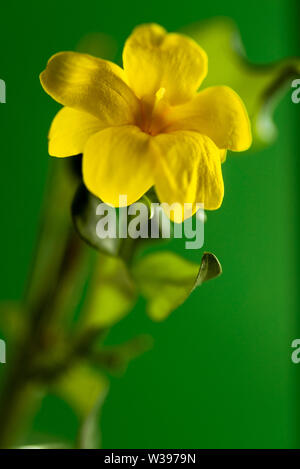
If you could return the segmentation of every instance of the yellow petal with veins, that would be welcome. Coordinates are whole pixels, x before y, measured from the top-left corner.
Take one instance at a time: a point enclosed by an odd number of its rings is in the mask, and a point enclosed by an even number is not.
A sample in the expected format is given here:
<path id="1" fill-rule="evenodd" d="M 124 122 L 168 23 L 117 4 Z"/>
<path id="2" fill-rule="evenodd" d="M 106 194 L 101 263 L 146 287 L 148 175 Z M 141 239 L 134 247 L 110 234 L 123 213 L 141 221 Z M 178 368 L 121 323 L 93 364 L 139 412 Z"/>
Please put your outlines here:
<path id="1" fill-rule="evenodd" d="M 84 182 L 89 191 L 96 195 L 106 203 L 118 207 L 120 202 L 119 195 L 127 196 L 127 205 L 131 204 L 138 200 L 153 184 L 153 176 L 155 161 L 152 148 L 150 143 L 151 137 L 135 126 L 121 126 L 108 128 L 101 131 L 92 136 L 88 141 L 84 149 L 83 158 L 83 176 Z"/>
<path id="2" fill-rule="evenodd" d="M 139 103 L 135 95 L 126 83 L 126 77 L 124 71 L 116 65 L 108 61 L 99 59 L 86 54 L 71 52 L 62 52 L 51 57 L 45 70 L 41 73 L 40 77 L 41 83 L 44 89 L 50 96 L 61 104 L 82 111 L 87 112 L 98 118 L 106 125 L 117 125 L 134 123 L 136 116 L 139 111 Z"/>
<path id="3" fill-rule="evenodd" d="M 49 133 L 49 153 L 51 156 L 62 157 L 66 157 L 76 155 L 83 153 L 84 146 L 89 138 L 103 128 L 101 121 L 90 114 L 70 108 L 64 106 L 56 115 L 51 125 Z"/>
<path id="4" fill-rule="evenodd" d="M 138 97 L 148 99 L 156 93 L 161 88 L 165 88 L 165 97 L 172 105 L 183 103 L 192 98 L 194 94 L 207 74 L 207 57 L 205 52 L 191 39 L 182 35 L 173 33 L 169 34 L 160 26 L 156 24 L 147 24 L 136 27 L 125 43 L 123 54 L 123 65 L 130 85 Z"/>
<path id="5" fill-rule="evenodd" d="M 252 142 L 251 130 L 250 123 L 246 109 L 240 97 L 230 88 L 226 86 L 218 86 L 205 89 L 199 93 L 193 100 L 181 106 L 174 107 L 170 112 L 169 119 L 172 123 L 164 131 L 185 130 L 196 131 L 211 138 L 218 147 L 222 149 L 229 149 L 233 151 L 243 151 L 248 149 Z"/>
<path id="6" fill-rule="evenodd" d="M 171 218 L 176 222 L 181 222 L 183 217 L 186 218 L 196 211 L 196 203 L 204 204 L 204 209 L 209 210 L 214 210 L 220 207 L 223 199 L 224 189 L 221 167 L 221 153 L 219 148 L 207 137 L 196 132 L 184 131 L 177 131 L 169 134 L 161 134 L 153 138 L 153 144 L 155 145 L 157 153 L 157 162 L 155 174 L 155 184 L 157 193 L 161 202 L 165 202 L 169 204 L 179 204 L 171 214 Z M 192 211 L 184 213 L 184 204 L 191 204 Z"/>

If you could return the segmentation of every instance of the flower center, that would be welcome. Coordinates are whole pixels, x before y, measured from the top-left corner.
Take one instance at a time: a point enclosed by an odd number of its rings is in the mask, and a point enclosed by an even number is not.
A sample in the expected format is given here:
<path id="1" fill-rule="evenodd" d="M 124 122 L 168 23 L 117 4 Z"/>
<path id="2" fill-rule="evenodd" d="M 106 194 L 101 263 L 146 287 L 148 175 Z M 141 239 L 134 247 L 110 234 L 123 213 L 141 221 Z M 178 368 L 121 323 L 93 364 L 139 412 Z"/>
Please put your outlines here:
<path id="1" fill-rule="evenodd" d="M 154 99 L 152 95 L 150 98 L 146 97 L 141 100 L 141 113 L 139 125 L 142 131 L 151 135 L 154 136 L 160 133 L 167 124 L 168 123 L 167 118 L 169 108 L 168 104 L 164 97 L 166 91 L 164 87 L 159 88 L 154 97 Z"/>

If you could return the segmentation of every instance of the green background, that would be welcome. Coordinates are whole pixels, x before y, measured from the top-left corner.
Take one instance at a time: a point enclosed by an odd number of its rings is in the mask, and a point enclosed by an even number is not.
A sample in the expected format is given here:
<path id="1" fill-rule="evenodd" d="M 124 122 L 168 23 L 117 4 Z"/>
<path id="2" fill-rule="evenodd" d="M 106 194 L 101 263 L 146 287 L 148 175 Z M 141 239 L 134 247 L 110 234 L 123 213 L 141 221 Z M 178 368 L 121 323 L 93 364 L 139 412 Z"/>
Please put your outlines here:
<path id="1" fill-rule="evenodd" d="M 289 92 L 276 111 L 276 121 L 281 132 L 275 144 L 260 153 L 229 157 L 223 168 L 226 192 L 223 206 L 218 212 L 209 213 L 205 231 L 205 250 L 212 250 L 222 262 L 224 275 L 200 289 L 164 323 L 154 324 L 145 316 L 145 304 L 140 300 L 133 313 L 115 327 L 109 338 L 110 343 L 117 343 L 142 332 L 150 333 L 155 339 L 154 348 L 132 363 L 124 376 L 112 379 L 111 389 L 103 410 L 102 421 L 103 447 L 111 448 L 299 448 L 299 366 L 291 364 L 291 341 L 299 336 L 299 225 L 298 221 L 299 171 L 298 129 L 295 124 L 299 118 L 300 106 L 292 104 Z M 298 0 L 253 0 L 246 2 L 224 0 L 175 2 L 167 0 L 102 2 L 98 1 L 71 2 L 54 0 L 49 2 L 34 1 L 23 3 L 7 2 L 1 6 L 0 53 L 0 77 L 7 83 L 7 104 L 0 105 L 1 199 L 1 269 L 0 298 L 5 299 L 19 299 L 22 294 L 35 242 L 48 165 L 46 136 L 51 119 L 58 107 L 40 88 L 38 77 L 48 58 L 57 51 L 75 49 L 80 39 L 88 33 L 99 31 L 114 36 L 120 48 L 135 24 L 154 21 L 173 31 L 201 19 L 223 15 L 233 18 L 239 26 L 248 56 L 253 61 L 260 63 L 273 61 L 289 55 L 299 55 L 298 31 L 299 5 Z M 71 438 L 75 433 L 76 420 L 66 405 L 53 397 L 47 397 L 35 419 L 35 432 L 39 434 L 55 434 L 62 438 Z M 184 254 L 191 259 L 201 254 L 190 251 Z M 180 250 L 182 245 L 174 243 L 174 249 Z"/>

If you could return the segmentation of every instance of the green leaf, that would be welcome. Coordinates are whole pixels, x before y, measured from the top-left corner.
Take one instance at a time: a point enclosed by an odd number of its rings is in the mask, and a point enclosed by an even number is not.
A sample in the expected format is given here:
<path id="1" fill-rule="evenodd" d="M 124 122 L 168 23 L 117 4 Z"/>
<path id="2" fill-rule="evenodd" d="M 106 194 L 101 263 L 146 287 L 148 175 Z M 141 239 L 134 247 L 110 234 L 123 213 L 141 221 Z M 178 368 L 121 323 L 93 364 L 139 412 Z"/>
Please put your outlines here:
<path id="1" fill-rule="evenodd" d="M 99 448 L 100 444 L 99 423 L 99 417 L 102 406 L 108 391 L 108 381 L 106 377 L 102 375 L 91 367 L 84 363 L 80 363 L 69 370 L 65 374 L 56 384 L 54 389 L 57 394 L 67 401 L 81 420 L 81 424 L 78 437 L 78 445 L 80 448 L 93 449 Z"/>
<path id="2" fill-rule="evenodd" d="M 128 235 L 118 239 L 120 224 L 122 227 L 122 231 L 125 235 L 129 225 L 135 217 L 135 215 L 122 216 L 120 211 L 121 209 L 116 208 L 114 214 L 111 207 L 105 204 L 98 198 L 89 192 L 82 183 L 77 190 L 72 205 L 72 215 L 74 226 L 80 237 L 92 247 L 101 252 L 112 256 L 121 257 L 128 263 L 130 263 L 136 249 L 148 240 L 143 238 L 131 239 Z M 150 227 L 151 205 L 152 199 L 145 195 L 139 199 L 138 204 L 143 203 L 147 210 L 147 217 L 145 221 Z M 101 222 L 102 219 L 101 229 L 107 237 L 97 235 L 97 227 Z M 100 204 L 104 204 L 101 208 L 101 215 L 97 213 L 97 208 Z M 137 216 L 139 216 L 139 209 L 137 206 Z M 160 220 L 157 220 L 160 231 Z M 153 198 L 153 192 L 149 193 Z"/>
<path id="3" fill-rule="evenodd" d="M 153 343 L 152 337 L 147 335 L 140 335 L 120 345 L 102 347 L 100 351 L 95 351 L 90 357 L 90 359 L 94 364 L 103 368 L 112 374 L 119 375 L 125 372 L 130 362 L 151 348 Z"/>
<path id="4" fill-rule="evenodd" d="M 110 255 L 117 255 L 120 244 L 120 239 L 107 238 L 103 239 L 98 236 L 96 231 L 96 227 L 100 217 L 97 215 L 96 210 L 98 206 L 102 201 L 87 190 L 83 184 L 80 184 L 76 193 L 72 205 L 72 214 L 74 225 L 80 237 L 92 247 L 100 251 Z"/>
<path id="5" fill-rule="evenodd" d="M 81 427 L 79 431 L 78 440 L 78 444 L 79 448 L 84 449 L 98 449 L 99 447 L 101 438 L 99 428 L 99 416 L 105 399 L 108 391 L 108 387 L 107 389 L 103 390 L 99 394 L 94 406 L 84 420 Z"/>
<path id="6" fill-rule="evenodd" d="M 141 259 L 132 269 L 133 275 L 142 294 L 147 299 L 147 312 L 152 319 L 159 321 L 164 319 L 187 299 L 190 294 L 197 286 L 201 285 L 206 281 L 218 276 L 222 273 L 220 264 L 216 257 L 210 253 L 205 253 L 202 258 L 200 266 L 184 259 L 174 253 L 165 251 L 155 253 Z"/>
<path id="7" fill-rule="evenodd" d="M 96 328 L 101 327 L 105 328 L 113 325 L 126 315 L 132 308 L 136 300 L 136 290 L 134 282 L 130 275 L 127 267 L 122 259 L 107 256 L 103 254 L 99 254 L 97 258 L 95 270 L 92 278 L 86 300 L 85 306 L 86 310 L 82 316 L 84 323 L 81 327 Z"/>
<path id="8" fill-rule="evenodd" d="M 214 254 L 208 252 L 203 254 L 199 271 L 193 288 L 194 289 L 199 286 L 200 286 L 205 282 L 212 279 L 216 278 L 222 274 L 222 268 L 220 262 Z"/>
<path id="9" fill-rule="evenodd" d="M 272 143 L 277 134 L 277 129 L 273 120 L 273 112 L 280 99 L 287 90 L 291 90 L 291 81 L 300 74 L 300 58 L 287 58 L 272 64 L 264 65 L 253 64 L 247 59 L 238 29 L 234 22 L 228 18 L 214 18 L 209 20 L 191 25 L 185 28 L 185 32 L 196 40 L 207 53 L 209 62 L 208 74 L 203 84 L 203 88 L 218 85 L 226 85 L 234 89 L 242 98 L 248 111 L 252 126 L 253 138 L 252 150 L 256 150 Z"/>

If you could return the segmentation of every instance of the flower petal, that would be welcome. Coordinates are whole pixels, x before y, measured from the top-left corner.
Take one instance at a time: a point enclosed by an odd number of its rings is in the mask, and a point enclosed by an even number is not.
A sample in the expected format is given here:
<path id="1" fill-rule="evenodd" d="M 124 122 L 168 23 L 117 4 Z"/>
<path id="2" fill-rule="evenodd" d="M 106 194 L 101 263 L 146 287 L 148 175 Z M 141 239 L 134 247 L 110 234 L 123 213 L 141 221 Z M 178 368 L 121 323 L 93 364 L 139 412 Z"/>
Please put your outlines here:
<path id="1" fill-rule="evenodd" d="M 164 28 L 156 24 L 147 24 L 136 27 L 125 43 L 123 54 L 123 63 L 129 84 L 139 98 L 150 96 L 154 96 L 157 91 L 161 88 L 166 88 L 165 98 L 173 105 L 182 103 L 190 99 L 199 87 L 207 72 L 207 57 L 205 52 L 191 39 L 179 34 L 167 34 Z"/>
<path id="2" fill-rule="evenodd" d="M 165 202 L 169 204 L 180 204 L 181 208 L 175 211 L 172 217 L 175 222 L 181 222 L 184 214 L 183 207 L 185 203 L 192 204 L 192 213 L 188 211 L 188 217 L 197 210 L 196 203 L 203 203 L 205 209 L 212 210 L 219 208 L 223 200 L 224 190 L 221 168 L 221 152 L 209 138 L 196 132 L 182 131 L 178 131 L 168 134 L 162 134 L 154 137 L 154 142 L 158 149 L 158 161 L 155 176 L 155 184 L 157 193 L 161 202 Z M 185 214 L 184 218 L 188 218 Z"/>
<path id="3" fill-rule="evenodd" d="M 66 157 L 76 155 L 83 153 L 84 146 L 89 138 L 103 128 L 101 121 L 90 114 L 66 107 L 63 107 L 56 115 L 52 122 L 49 134 L 49 153 L 51 156 L 62 157 Z"/>
<path id="4" fill-rule="evenodd" d="M 175 107 L 171 112 L 169 118 L 174 122 L 164 130 L 169 131 L 183 129 L 190 130 L 199 132 L 210 137 L 219 148 L 235 151 L 243 151 L 248 149 L 252 142 L 251 130 L 250 123 L 246 109 L 240 97 L 230 88 L 226 86 L 217 86 L 208 88 L 202 91 L 192 100 L 184 105 Z"/>
<path id="5" fill-rule="evenodd" d="M 220 151 L 220 155 L 221 161 L 223 164 L 226 160 L 227 156 L 227 149 L 222 149 Z"/>
<path id="6" fill-rule="evenodd" d="M 99 59 L 86 54 L 71 52 L 62 52 L 51 57 L 45 70 L 41 73 L 40 78 L 43 88 L 50 96 L 63 105 L 74 108 L 81 111 L 88 112 L 97 117 L 108 125 L 118 125 L 134 122 L 135 116 L 139 109 L 139 104 L 137 98 L 125 82 L 125 75 L 123 70 L 119 67 L 111 62 Z"/>
<path id="7" fill-rule="evenodd" d="M 92 136 L 88 141 L 84 150 L 83 159 L 83 176 L 84 182 L 88 190 L 100 198 L 106 203 L 115 206 L 121 206 L 126 205 L 126 203 L 119 205 L 119 195 L 127 195 L 127 205 L 131 204 L 138 200 L 153 184 L 154 165 L 155 161 L 152 148 L 150 144 L 151 137 L 135 126 L 123 126 L 121 127 L 113 127 L 105 129 Z"/>

